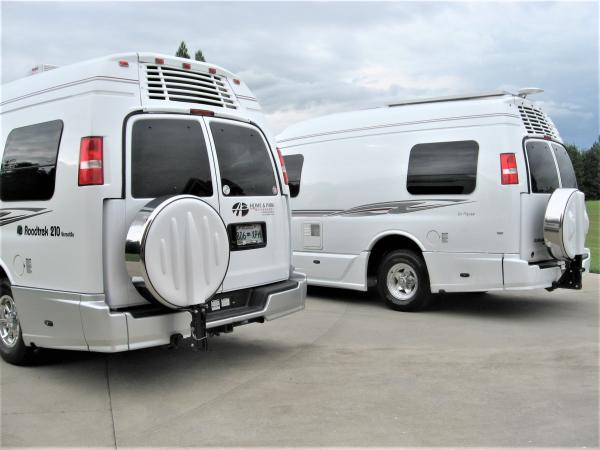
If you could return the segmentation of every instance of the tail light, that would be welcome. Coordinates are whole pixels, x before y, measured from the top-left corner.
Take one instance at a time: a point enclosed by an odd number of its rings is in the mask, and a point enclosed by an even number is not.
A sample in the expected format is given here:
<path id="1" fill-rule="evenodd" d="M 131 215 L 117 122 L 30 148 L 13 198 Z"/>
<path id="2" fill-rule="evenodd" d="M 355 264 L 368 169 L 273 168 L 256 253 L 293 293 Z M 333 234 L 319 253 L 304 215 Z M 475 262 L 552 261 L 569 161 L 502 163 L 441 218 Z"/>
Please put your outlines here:
<path id="1" fill-rule="evenodd" d="M 279 148 L 277 148 L 277 151 L 278 155 L 285 184 L 287 185 L 289 184 L 289 180 L 288 175 L 285 164 L 285 161 Z"/>
<path id="2" fill-rule="evenodd" d="M 500 153 L 501 171 L 501 183 L 504 185 L 517 184 L 519 183 L 518 172 L 517 168 L 516 157 L 514 153 Z"/>
<path id="3" fill-rule="evenodd" d="M 104 184 L 103 169 L 103 137 L 85 137 L 81 139 L 80 150 L 79 175 L 79 186 L 96 185 L 100 185 Z"/>

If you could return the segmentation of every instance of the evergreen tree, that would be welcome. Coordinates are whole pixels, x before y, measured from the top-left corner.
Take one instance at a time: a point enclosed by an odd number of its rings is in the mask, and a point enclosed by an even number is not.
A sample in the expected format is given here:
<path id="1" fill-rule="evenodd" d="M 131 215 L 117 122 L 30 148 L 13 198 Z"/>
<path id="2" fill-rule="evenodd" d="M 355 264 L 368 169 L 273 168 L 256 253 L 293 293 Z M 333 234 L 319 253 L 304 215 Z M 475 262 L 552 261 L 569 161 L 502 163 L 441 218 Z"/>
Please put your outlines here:
<path id="1" fill-rule="evenodd" d="M 583 154 L 576 145 L 570 144 L 565 144 L 566 150 L 572 162 L 578 184 L 580 186 L 582 185 L 584 177 L 583 170 L 584 165 L 583 160 Z"/>
<path id="2" fill-rule="evenodd" d="M 182 41 L 177 51 L 175 56 L 189 59 L 190 57 L 187 47 L 184 41 Z"/>
<path id="3" fill-rule="evenodd" d="M 593 144 L 591 148 L 582 154 L 583 164 L 583 181 L 580 185 L 580 189 L 585 193 L 587 200 L 595 200 L 600 199 L 600 136 L 599 139 Z"/>
<path id="4" fill-rule="evenodd" d="M 205 59 L 201 50 L 197 50 L 195 54 L 195 60 L 202 62 L 205 62 Z"/>

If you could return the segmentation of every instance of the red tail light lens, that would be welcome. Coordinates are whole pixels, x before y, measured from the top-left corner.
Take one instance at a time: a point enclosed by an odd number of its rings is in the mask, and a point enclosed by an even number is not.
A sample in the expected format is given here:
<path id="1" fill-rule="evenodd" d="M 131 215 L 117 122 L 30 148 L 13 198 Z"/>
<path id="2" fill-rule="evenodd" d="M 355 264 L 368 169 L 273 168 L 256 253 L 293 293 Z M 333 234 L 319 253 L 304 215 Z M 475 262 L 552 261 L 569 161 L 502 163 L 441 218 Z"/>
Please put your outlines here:
<path id="1" fill-rule="evenodd" d="M 277 148 L 277 151 L 281 167 L 284 180 L 284 182 L 287 186 L 289 184 L 289 180 L 288 175 L 285 164 L 285 161 L 279 148 Z"/>
<path id="2" fill-rule="evenodd" d="M 514 153 L 503 153 L 500 155 L 501 169 L 501 183 L 504 185 L 517 184 L 519 183 L 518 172 L 517 168 L 516 157 Z"/>
<path id="3" fill-rule="evenodd" d="M 79 175 L 79 186 L 98 185 L 104 184 L 103 169 L 103 137 L 85 137 L 81 139 L 80 150 Z"/>

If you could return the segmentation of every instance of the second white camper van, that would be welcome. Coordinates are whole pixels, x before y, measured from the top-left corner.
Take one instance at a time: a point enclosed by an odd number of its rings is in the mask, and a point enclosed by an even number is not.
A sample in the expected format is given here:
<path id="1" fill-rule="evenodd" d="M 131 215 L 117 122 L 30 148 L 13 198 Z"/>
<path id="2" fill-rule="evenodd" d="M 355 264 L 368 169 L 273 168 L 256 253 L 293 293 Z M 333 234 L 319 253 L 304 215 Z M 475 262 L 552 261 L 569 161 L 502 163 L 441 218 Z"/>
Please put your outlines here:
<path id="1" fill-rule="evenodd" d="M 432 293 L 566 287 L 581 288 L 581 272 L 589 270 L 590 250 L 583 247 L 589 223 L 582 192 L 578 190 L 573 168 L 558 131 L 549 117 L 526 97 L 539 89 L 525 89 L 516 94 L 502 92 L 401 102 L 381 107 L 325 116 L 293 125 L 277 137 L 289 172 L 293 214 L 292 233 L 295 267 L 308 275 L 308 284 L 362 290 L 375 285 L 390 307 L 400 310 L 417 310 L 426 306 Z"/>

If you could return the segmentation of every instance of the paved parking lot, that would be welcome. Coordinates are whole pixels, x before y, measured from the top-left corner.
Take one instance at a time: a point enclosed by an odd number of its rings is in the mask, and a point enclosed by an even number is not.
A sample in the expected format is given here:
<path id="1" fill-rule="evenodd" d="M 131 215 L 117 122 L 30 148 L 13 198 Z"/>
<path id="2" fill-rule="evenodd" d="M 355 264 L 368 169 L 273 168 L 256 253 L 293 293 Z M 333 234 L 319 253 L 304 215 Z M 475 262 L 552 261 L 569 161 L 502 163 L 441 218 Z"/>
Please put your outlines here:
<path id="1" fill-rule="evenodd" d="M 412 314 L 393 312 L 367 294 L 325 289 L 310 289 L 306 311 L 274 322 L 240 327 L 232 334 L 212 339 L 209 353 L 195 353 L 186 348 L 175 351 L 160 348 L 113 355 L 53 352 L 42 366 L 22 368 L 1 364 L 2 445 L 7 446 L 392 446 L 598 446 L 598 305 L 600 276 L 587 275 L 584 291 L 541 291 L 460 296 L 447 294 L 433 311 Z"/>

